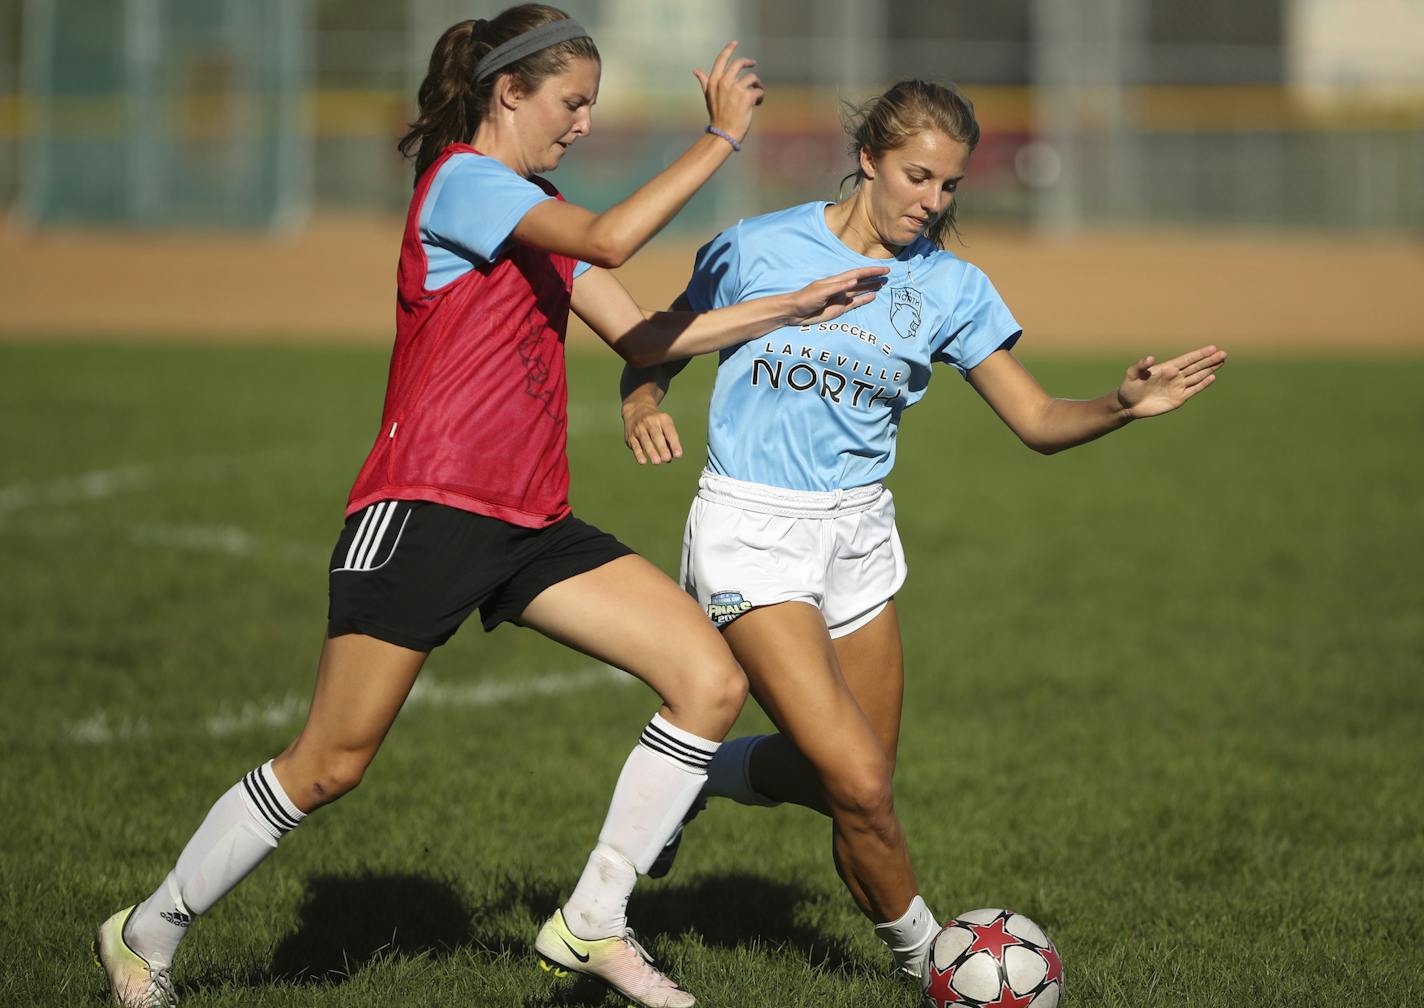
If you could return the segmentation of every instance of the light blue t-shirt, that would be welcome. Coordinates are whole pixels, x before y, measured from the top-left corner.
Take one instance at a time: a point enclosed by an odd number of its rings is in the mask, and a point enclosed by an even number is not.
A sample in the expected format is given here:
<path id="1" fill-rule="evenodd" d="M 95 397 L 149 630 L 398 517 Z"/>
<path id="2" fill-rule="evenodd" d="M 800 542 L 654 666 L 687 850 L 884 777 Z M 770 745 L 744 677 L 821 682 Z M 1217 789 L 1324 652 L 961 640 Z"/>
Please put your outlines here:
<path id="1" fill-rule="evenodd" d="M 437 290 L 470 271 L 498 258 L 524 214 L 541 202 L 554 198 L 533 182 L 515 173 L 497 159 L 476 153 L 456 153 L 440 166 L 422 204 L 418 225 L 427 260 L 426 290 Z M 575 279 L 590 267 L 588 263 L 578 262 L 574 271 Z"/>
<path id="2" fill-rule="evenodd" d="M 887 282 L 873 301 L 826 323 L 781 328 L 768 335 L 721 351 L 709 416 L 708 469 L 731 478 L 794 490 L 827 491 L 881 482 L 892 468 L 901 413 L 924 396 L 935 361 L 948 364 L 964 375 L 998 349 L 1012 347 L 1022 331 L 983 272 L 921 237 L 890 261 L 856 254 L 831 232 L 825 218 L 826 202 L 814 202 L 739 222 L 700 249 L 686 295 L 693 310 L 709 310 L 768 295 L 796 290 L 819 278 L 867 265 L 890 266 Z"/>

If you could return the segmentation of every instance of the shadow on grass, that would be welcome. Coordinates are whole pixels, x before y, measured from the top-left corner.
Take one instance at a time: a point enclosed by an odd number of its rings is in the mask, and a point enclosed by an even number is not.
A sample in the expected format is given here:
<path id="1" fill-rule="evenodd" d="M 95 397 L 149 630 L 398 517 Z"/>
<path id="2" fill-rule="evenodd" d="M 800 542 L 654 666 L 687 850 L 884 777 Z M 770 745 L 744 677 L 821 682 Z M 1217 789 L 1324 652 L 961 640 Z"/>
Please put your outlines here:
<path id="1" fill-rule="evenodd" d="M 340 982 L 376 958 L 428 956 L 437 959 L 472 943 L 472 909 L 450 883 L 419 875 L 318 876 L 309 881 L 296 930 L 278 943 L 263 981 L 322 980 Z"/>
<path id="2" fill-rule="evenodd" d="M 874 968 L 842 941 L 828 939 L 820 932 L 797 922 L 798 908 L 811 899 L 806 887 L 749 873 L 730 873 L 702 877 L 688 884 L 641 880 L 631 899 L 627 915 L 638 936 L 656 958 L 659 954 L 660 938 L 690 935 L 709 948 L 732 949 L 755 941 L 774 948 L 784 948 L 824 970 L 835 972 L 859 972 Z M 485 921 L 496 922 L 526 916 L 540 923 L 568 896 L 546 882 L 504 881 L 483 908 Z M 496 925 L 482 929 L 477 921 L 473 937 L 476 946 L 517 956 L 529 955 L 533 934 L 513 936 Z"/>
<path id="3" fill-rule="evenodd" d="M 368 876 L 316 876 L 309 882 L 296 929 L 277 943 L 270 964 L 244 979 L 247 986 L 304 983 L 341 984 L 378 959 L 423 957 L 438 960 L 460 950 L 474 949 L 492 958 L 503 956 L 535 964 L 532 943 L 537 927 L 568 894 L 550 879 L 505 876 L 479 905 L 471 905 L 451 883 L 426 876 L 405 874 Z M 654 956 L 661 956 L 660 944 L 684 934 L 711 948 L 730 949 L 756 942 L 800 956 L 821 969 L 846 975 L 874 968 L 842 942 L 825 938 L 819 931 L 797 923 L 798 909 L 809 897 L 804 887 L 751 874 L 738 873 L 699 878 L 691 884 L 642 882 L 629 905 L 629 917 Z M 597 1004 L 606 994 L 598 983 L 576 977 L 571 984 L 539 995 L 538 1003 L 558 1005 Z"/>
<path id="4" fill-rule="evenodd" d="M 784 948 L 821 969 L 836 973 L 859 972 L 872 967 L 844 941 L 827 938 L 820 930 L 798 922 L 799 908 L 813 900 L 809 890 L 800 884 L 748 873 L 732 873 L 703 877 L 689 884 L 642 885 L 630 902 L 629 917 L 653 934 L 693 932 L 708 947 L 731 949 L 755 940 L 775 948 Z"/>

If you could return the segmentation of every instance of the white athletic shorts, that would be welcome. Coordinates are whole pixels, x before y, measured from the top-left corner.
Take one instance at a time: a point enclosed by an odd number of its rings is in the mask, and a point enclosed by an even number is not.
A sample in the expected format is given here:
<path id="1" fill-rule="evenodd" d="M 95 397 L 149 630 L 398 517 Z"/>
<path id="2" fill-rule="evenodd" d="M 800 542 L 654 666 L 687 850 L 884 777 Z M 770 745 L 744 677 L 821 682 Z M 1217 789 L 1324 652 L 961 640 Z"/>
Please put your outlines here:
<path id="1" fill-rule="evenodd" d="M 895 524 L 892 493 L 880 484 L 827 492 L 792 491 L 703 472 L 686 526 L 681 565 L 681 581 L 720 629 L 753 607 L 800 600 L 820 608 L 832 638 L 846 635 L 864 626 L 880 613 L 905 581 L 907 567 Z"/>

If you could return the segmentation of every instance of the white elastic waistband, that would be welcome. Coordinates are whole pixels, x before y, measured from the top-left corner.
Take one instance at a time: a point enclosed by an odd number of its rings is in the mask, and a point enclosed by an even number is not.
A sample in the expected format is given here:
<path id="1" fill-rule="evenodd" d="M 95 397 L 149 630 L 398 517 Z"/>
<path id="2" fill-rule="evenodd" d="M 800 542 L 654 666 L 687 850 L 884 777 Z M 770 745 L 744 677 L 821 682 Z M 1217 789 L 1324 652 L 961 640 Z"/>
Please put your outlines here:
<path id="1" fill-rule="evenodd" d="M 705 471 L 700 475 L 698 496 L 703 499 L 761 513 L 804 518 L 831 518 L 867 510 L 876 504 L 887 491 L 882 484 L 876 483 L 853 488 L 828 491 L 798 491 L 738 480 Z"/>

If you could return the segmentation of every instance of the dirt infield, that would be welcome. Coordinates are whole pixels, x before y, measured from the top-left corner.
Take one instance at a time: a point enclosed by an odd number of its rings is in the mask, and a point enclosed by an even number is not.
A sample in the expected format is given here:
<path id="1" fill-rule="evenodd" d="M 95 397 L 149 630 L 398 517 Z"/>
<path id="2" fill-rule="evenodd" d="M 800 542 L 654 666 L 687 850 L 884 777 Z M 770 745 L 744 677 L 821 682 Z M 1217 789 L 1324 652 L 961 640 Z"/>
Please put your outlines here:
<path id="1" fill-rule="evenodd" d="M 1365 239 L 1154 232 L 1097 233 L 1053 240 L 1017 232 L 972 228 L 958 254 L 984 268 L 1026 329 L 1025 353 L 1089 351 L 1164 352 L 1209 341 L 1252 354 L 1424 353 L 1424 243 L 1397 238 Z M 0 230 L 0 338 L 286 339 L 385 343 L 392 330 L 392 286 L 401 220 L 388 217 L 323 217 L 298 235 L 281 239 L 235 236 Z M 644 305 L 661 307 L 682 288 L 696 243 L 667 237 L 652 244 L 619 274 Z M 580 329 L 574 340 L 593 338 Z"/>

